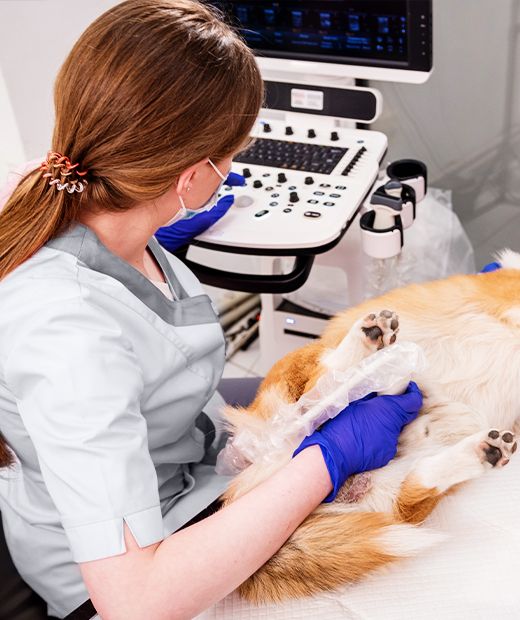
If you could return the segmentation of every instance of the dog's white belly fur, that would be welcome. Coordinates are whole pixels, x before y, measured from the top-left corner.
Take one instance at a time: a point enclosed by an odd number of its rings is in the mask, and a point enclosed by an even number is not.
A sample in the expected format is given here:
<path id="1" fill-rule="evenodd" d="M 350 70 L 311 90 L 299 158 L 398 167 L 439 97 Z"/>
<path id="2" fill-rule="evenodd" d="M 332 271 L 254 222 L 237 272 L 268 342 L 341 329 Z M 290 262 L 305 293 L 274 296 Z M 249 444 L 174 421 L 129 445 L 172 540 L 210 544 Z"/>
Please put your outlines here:
<path id="1" fill-rule="evenodd" d="M 394 502 L 402 482 L 410 472 L 417 471 L 418 464 L 426 457 L 445 454 L 441 459 L 428 461 L 430 467 L 439 469 L 433 477 L 448 476 L 449 458 L 446 447 L 478 431 L 485 431 L 490 428 L 512 429 L 520 416 L 520 329 L 487 315 L 461 311 L 461 316 L 453 318 L 449 333 L 443 333 L 440 325 L 432 321 L 425 330 L 424 316 L 418 324 L 414 317 L 397 308 L 400 318 L 400 341 L 413 341 L 421 346 L 427 358 L 428 366 L 422 377 L 417 377 L 419 384 L 435 390 L 435 398 L 447 402 L 439 410 L 420 417 L 404 430 L 398 455 L 384 468 L 371 472 L 372 484 L 368 493 L 357 503 L 338 503 L 328 509 L 347 511 L 363 511 L 392 512 Z M 462 461 L 452 467 L 466 467 L 463 452 L 459 449 Z M 473 458 L 467 465 L 468 469 L 476 465 Z M 466 479 L 474 477 L 468 470 Z"/>
<path id="2" fill-rule="evenodd" d="M 428 367 L 424 374 L 427 383 L 432 381 L 439 386 L 443 396 L 452 401 L 463 403 L 475 411 L 485 426 L 500 428 L 511 428 L 520 414 L 520 329 L 485 314 L 465 314 L 455 319 L 448 335 L 429 325 L 426 335 L 423 328 L 416 325 L 413 318 L 402 312 L 400 340 L 410 340 L 420 345 L 426 354 Z"/>

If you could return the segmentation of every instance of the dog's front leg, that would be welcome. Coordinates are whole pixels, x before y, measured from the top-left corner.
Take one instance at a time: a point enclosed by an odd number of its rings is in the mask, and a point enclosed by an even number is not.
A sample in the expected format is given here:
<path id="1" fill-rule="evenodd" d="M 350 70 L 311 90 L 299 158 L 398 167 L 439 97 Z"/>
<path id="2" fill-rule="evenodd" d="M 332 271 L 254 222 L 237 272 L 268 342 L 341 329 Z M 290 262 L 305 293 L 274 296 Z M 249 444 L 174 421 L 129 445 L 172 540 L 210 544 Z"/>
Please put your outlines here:
<path id="1" fill-rule="evenodd" d="M 397 314 L 389 310 L 384 310 L 378 313 L 372 313 L 357 321 L 346 335 L 337 348 L 329 350 L 322 356 L 321 362 L 327 369 L 332 370 L 344 371 L 354 366 L 376 351 L 395 342 L 399 328 L 399 322 Z"/>

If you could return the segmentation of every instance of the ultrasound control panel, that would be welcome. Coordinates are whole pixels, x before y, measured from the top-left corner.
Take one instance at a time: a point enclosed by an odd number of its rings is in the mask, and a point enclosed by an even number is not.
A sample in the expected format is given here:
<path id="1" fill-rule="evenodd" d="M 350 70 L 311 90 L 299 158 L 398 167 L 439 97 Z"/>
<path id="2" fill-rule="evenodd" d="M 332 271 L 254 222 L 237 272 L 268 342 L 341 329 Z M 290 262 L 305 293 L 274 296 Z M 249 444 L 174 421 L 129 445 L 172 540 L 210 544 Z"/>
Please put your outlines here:
<path id="1" fill-rule="evenodd" d="M 387 148 L 387 140 L 384 134 L 374 131 L 340 128 L 326 129 L 310 126 L 302 122 L 289 124 L 285 121 L 259 118 L 253 133 L 253 143 L 235 159 L 232 169 L 246 177 L 246 187 L 223 187 L 220 195 L 235 194 L 235 202 L 225 217 L 196 239 L 205 247 L 237 249 L 246 248 L 259 252 L 323 247 L 340 238 L 375 182 L 381 162 Z"/>

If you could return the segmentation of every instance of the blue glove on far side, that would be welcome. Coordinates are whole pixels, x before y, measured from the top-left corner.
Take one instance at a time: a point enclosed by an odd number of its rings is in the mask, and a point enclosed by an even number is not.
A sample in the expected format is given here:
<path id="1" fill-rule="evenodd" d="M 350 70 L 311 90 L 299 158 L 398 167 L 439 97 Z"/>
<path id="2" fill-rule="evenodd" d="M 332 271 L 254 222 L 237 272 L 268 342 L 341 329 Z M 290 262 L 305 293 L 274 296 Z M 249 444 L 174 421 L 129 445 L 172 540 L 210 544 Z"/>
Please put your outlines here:
<path id="1" fill-rule="evenodd" d="M 489 263 L 483 267 L 479 273 L 486 273 L 494 271 L 501 269 L 502 265 L 496 261 L 494 262 Z"/>
<path id="2" fill-rule="evenodd" d="M 319 445 L 321 449 L 334 489 L 324 501 L 327 503 L 332 501 L 348 477 L 358 473 L 382 467 L 388 463 L 396 454 L 399 436 L 404 426 L 416 418 L 422 405 L 422 395 L 417 385 L 412 381 L 403 395 L 393 396 L 379 396 L 371 394 L 364 398 L 353 402 L 335 417 L 324 424 L 310 436 L 306 437 L 294 453 L 293 457 L 306 448 L 313 445 Z"/>
<path id="3" fill-rule="evenodd" d="M 214 207 L 210 209 L 181 220 L 169 226 L 160 228 L 155 234 L 155 236 L 161 245 L 168 251 L 173 252 L 186 245 L 191 242 L 193 238 L 201 234 L 214 224 L 225 215 L 234 202 L 234 195 L 228 194 L 217 201 Z M 225 185 L 232 186 L 241 186 L 245 185 L 245 178 L 239 174 L 231 172 L 225 181 Z"/>

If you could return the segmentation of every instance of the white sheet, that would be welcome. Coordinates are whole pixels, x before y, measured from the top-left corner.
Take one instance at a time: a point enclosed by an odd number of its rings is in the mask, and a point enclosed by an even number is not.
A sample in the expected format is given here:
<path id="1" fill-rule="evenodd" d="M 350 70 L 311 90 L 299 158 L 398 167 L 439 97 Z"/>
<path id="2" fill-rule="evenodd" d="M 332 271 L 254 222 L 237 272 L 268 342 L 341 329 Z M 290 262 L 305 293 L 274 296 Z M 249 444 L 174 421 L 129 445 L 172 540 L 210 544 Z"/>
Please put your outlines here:
<path id="1" fill-rule="evenodd" d="M 253 606 L 233 594 L 199 616 L 196 620 L 297 620 L 307 618 L 333 620 L 486 620 L 490 618 L 520 618 L 520 458 L 517 454 L 503 470 L 492 471 L 482 478 L 468 483 L 454 495 L 443 499 L 425 525 L 446 532 L 450 537 L 438 546 L 413 559 L 405 560 L 370 577 L 363 582 L 334 593 L 290 602 L 280 605 Z"/>

